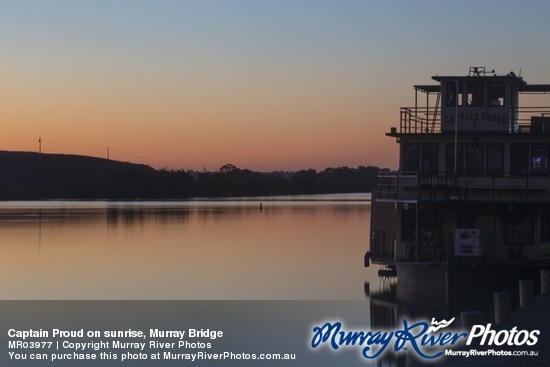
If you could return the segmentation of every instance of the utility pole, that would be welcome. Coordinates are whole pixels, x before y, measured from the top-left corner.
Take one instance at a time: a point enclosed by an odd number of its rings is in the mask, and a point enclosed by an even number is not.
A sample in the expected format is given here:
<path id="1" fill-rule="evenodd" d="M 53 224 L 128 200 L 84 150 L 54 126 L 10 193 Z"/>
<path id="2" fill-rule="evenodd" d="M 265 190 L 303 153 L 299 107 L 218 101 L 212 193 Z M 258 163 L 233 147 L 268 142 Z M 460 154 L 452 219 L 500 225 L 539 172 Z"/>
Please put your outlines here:
<path id="1" fill-rule="evenodd" d="M 40 136 L 38 140 L 39 144 L 39 153 L 41 153 L 41 138 Z"/>
<path id="2" fill-rule="evenodd" d="M 107 147 L 107 160 L 110 160 L 110 157 L 109 150 L 111 148 Z"/>

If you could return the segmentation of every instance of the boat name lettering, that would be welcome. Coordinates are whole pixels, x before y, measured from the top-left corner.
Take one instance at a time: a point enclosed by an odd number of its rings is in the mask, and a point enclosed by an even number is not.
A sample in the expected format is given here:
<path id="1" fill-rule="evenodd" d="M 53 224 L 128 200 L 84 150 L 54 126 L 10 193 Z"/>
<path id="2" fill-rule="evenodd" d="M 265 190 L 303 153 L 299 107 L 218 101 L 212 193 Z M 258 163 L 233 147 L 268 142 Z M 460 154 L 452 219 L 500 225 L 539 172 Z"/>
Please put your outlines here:
<path id="1" fill-rule="evenodd" d="M 454 115 L 448 114 L 444 116 L 444 120 L 445 124 L 454 124 L 456 118 L 460 122 L 474 122 L 474 123 L 479 121 L 484 122 L 493 122 L 501 124 L 506 124 L 508 121 L 508 116 L 498 114 L 488 113 L 484 113 L 473 112 L 469 113 L 462 113 Z"/>

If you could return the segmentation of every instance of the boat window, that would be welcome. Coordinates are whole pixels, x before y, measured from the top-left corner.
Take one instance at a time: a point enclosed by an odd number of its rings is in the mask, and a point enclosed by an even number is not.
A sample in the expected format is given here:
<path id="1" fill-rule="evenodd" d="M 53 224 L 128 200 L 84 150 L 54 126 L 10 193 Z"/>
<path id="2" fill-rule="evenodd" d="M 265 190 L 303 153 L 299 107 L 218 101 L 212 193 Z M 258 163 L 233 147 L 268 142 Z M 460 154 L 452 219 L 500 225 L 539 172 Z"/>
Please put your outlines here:
<path id="1" fill-rule="evenodd" d="M 548 145 L 533 145 L 531 148 L 531 173 L 535 175 L 544 175 L 548 174 Z"/>
<path id="2" fill-rule="evenodd" d="M 454 174 L 454 159 L 455 153 L 454 144 L 451 143 L 446 145 L 446 170 L 447 174 Z M 455 168 L 457 173 L 463 173 L 463 144 L 457 144 L 456 157 L 457 155 L 456 163 L 457 167 Z"/>
<path id="3" fill-rule="evenodd" d="M 492 174 L 502 174 L 504 170 L 504 144 L 486 144 L 486 167 L 487 173 Z"/>
<path id="4" fill-rule="evenodd" d="M 483 173 L 483 149 L 481 144 L 465 144 L 466 147 L 465 156 L 466 173 L 473 174 L 479 174 Z"/>
<path id="5" fill-rule="evenodd" d="M 510 205 L 505 212 L 504 235 L 505 243 L 508 245 L 512 245 L 533 244 L 534 230 L 534 225 L 533 214 L 532 212 L 515 205 Z"/>
<path id="6" fill-rule="evenodd" d="M 550 241 L 550 211 L 544 211 L 542 212 L 541 213 L 541 231 L 540 235 L 541 239 L 541 243 L 549 243 Z"/>
<path id="7" fill-rule="evenodd" d="M 419 144 L 414 144 L 404 143 L 403 146 L 403 165 L 402 170 L 403 168 L 403 173 L 417 173 L 419 170 Z"/>
<path id="8" fill-rule="evenodd" d="M 470 82 L 466 84 L 467 92 L 467 102 L 469 106 L 474 106 L 478 107 L 484 105 L 484 87 L 482 82 Z"/>
<path id="9" fill-rule="evenodd" d="M 505 102 L 505 84 L 501 82 L 490 82 L 488 85 L 487 102 L 487 106 L 504 106 Z"/>
<path id="10" fill-rule="evenodd" d="M 457 211 L 457 223 L 456 221 L 457 228 L 464 228 L 462 229 L 471 228 L 477 228 L 477 219 L 478 211 L 473 206 L 465 204 L 459 207 Z"/>
<path id="11" fill-rule="evenodd" d="M 403 210 L 401 210 L 401 236 L 402 240 L 408 242 L 412 242 L 415 240 L 416 232 L 416 208 L 415 204 L 410 204 L 403 207 Z"/>
<path id="12" fill-rule="evenodd" d="M 511 147 L 510 170 L 512 175 L 527 175 L 528 171 L 529 163 L 529 144 L 512 144 Z"/>
<path id="13" fill-rule="evenodd" d="M 439 155 L 438 148 L 438 144 L 422 144 L 422 172 L 424 173 L 437 174 L 438 172 Z"/>
<path id="14" fill-rule="evenodd" d="M 456 107 L 457 95 L 456 97 L 457 91 L 457 82 L 447 82 L 446 85 L 446 106 L 449 107 Z M 463 84 L 462 82 L 458 82 L 458 106 L 462 106 Z"/>

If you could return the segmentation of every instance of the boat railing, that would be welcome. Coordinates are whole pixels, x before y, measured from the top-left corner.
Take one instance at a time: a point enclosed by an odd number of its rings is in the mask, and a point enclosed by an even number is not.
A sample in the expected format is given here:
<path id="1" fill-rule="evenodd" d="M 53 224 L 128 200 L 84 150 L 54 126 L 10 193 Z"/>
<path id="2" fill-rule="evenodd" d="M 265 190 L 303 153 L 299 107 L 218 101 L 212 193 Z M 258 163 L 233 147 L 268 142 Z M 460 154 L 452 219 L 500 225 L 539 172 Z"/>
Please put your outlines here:
<path id="1" fill-rule="evenodd" d="M 517 133 L 542 134 L 550 134 L 550 107 L 522 107 L 518 108 L 517 115 Z"/>
<path id="2" fill-rule="evenodd" d="M 376 196 L 377 199 L 398 199 L 399 180 L 400 176 L 379 175 L 378 178 Z"/>
<path id="3" fill-rule="evenodd" d="M 400 133 L 408 134 L 425 133 L 437 133 L 441 132 L 441 120 L 440 109 L 433 107 L 401 107 L 400 116 Z"/>
<path id="4" fill-rule="evenodd" d="M 400 117 L 399 134 L 405 134 L 441 133 L 441 110 L 436 107 L 401 107 L 400 112 Z M 550 134 L 550 107 L 531 106 L 529 107 L 521 107 L 510 110 L 510 119 L 512 126 L 509 133 L 546 134 Z M 399 133 L 396 131 L 392 131 L 392 133 Z"/>
<path id="5" fill-rule="evenodd" d="M 456 175 L 390 175 L 388 176 L 379 176 L 376 194 L 376 201 L 408 201 L 475 200 L 506 201 L 510 200 L 525 201 L 550 201 L 550 176 L 514 176 L 510 175 L 494 176 Z"/>
<path id="6" fill-rule="evenodd" d="M 370 252 L 370 256 L 374 263 L 381 264 L 392 264 L 398 262 L 420 262 L 433 262 L 446 260 L 447 256 L 447 250 L 444 242 L 437 238 L 421 238 L 417 240 L 411 240 L 395 244 L 392 238 L 386 238 L 386 233 L 382 231 L 373 231 L 371 241 Z"/>
<path id="7" fill-rule="evenodd" d="M 405 243 L 406 250 L 405 253 L 405 257 L 400 261 L 429 262 L 437 262 L 446 260 L 447 256 L 446 246 L 440 239 L 434 238 L 422 238 L 424 239 L 414 240 Z"/>

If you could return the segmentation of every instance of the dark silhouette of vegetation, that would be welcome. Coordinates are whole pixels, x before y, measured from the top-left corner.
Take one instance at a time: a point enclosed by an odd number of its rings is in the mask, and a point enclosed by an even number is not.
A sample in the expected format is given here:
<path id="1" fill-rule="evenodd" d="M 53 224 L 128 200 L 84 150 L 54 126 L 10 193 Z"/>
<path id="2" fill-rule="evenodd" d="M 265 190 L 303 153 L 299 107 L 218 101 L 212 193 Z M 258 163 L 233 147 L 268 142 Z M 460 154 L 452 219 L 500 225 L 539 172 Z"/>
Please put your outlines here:
<path id="1" fill-rule="evenodd" d="M 346 167 L 328 168 L 320 172 L 310 169 L 293 172 L 282 172 L 262 173 L 239 168 L 231 164 L 223 165 L 217 172 L 202 172 L 178 170 L 156 170 L 148 166 L 83 156 L 21 152 L 0 152 L 0 200 L 63 199 L 182 199 L 193 197 L 249 196 L 272 195 L 367 192 L 375 188 L 377 175 L 382 171 L 390 172 L 372 166 L 353 168 Z"/>

